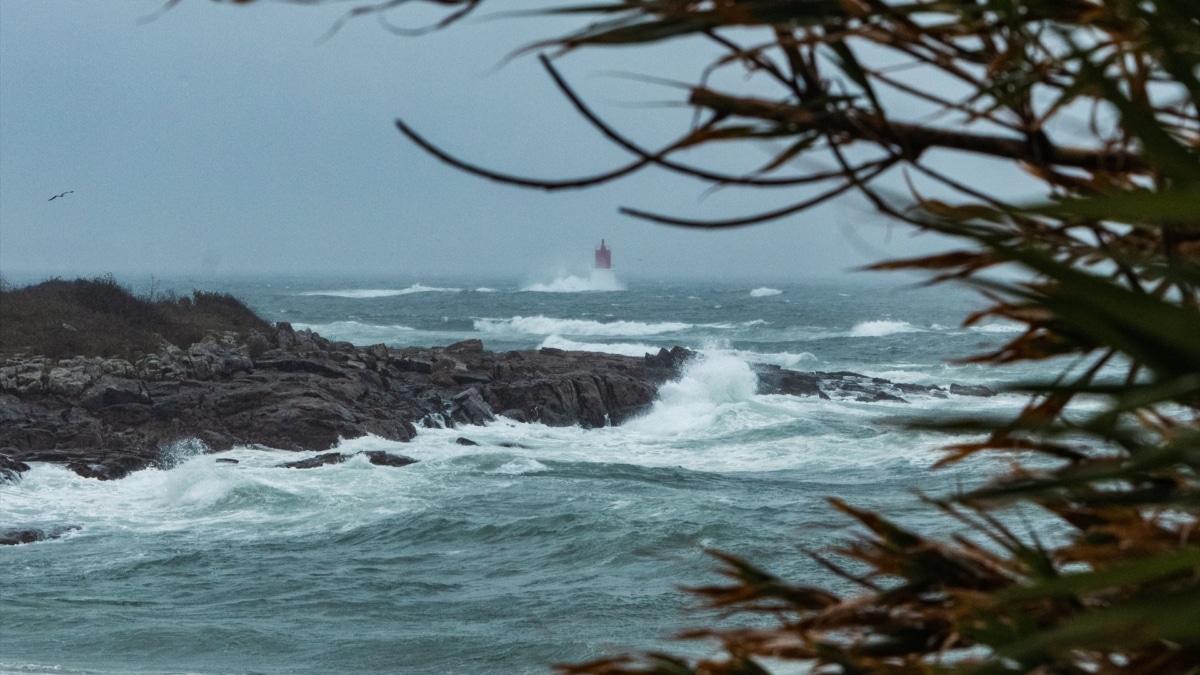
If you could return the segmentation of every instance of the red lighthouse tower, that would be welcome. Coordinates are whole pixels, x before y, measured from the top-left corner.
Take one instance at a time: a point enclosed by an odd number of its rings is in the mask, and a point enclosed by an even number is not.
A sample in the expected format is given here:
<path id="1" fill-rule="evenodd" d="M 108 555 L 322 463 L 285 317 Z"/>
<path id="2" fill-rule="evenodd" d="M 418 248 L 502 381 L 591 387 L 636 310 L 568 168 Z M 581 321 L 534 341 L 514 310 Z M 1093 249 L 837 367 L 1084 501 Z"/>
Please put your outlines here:
<path id="1" fill-rule="evenodd" d="M 611 269 L 611 250 L 606 248 L 604 240 L 602 238 L 601 246 L 595 250 L 595 258 L 594 269 Z"/>

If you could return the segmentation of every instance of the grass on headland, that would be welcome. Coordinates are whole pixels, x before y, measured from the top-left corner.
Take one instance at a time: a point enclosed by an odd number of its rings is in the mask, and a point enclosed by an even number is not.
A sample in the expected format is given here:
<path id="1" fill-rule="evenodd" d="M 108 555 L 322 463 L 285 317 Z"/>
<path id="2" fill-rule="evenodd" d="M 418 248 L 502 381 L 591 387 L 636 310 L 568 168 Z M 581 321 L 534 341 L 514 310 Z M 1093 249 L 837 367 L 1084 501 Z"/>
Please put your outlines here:
<path id="1" fill-rule="evenodd" d="M 58 359 L 78 356 L 132 358 L 139 352 L 156 352 L 162 340 L 184 348 L 203 339 L 208 331 L 234 331 L 244 335 L 253 329 L 269 335 L 274 328 L 232 295 L 194 290 L 190 296 L 138 297 L 108 275 L 89 279 L 52 279 L 33 285 L 16 288 L 0 287 L 0 357 L 40 355 Z"/>

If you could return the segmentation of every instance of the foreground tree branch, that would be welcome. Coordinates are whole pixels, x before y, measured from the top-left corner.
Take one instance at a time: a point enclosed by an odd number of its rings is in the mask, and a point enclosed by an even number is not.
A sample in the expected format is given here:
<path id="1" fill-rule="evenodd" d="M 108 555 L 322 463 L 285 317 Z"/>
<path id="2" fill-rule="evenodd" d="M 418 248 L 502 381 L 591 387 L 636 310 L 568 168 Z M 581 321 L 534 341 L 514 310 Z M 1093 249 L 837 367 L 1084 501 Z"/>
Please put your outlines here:
<path id="1" fill-rule="evenodd" d="M 882 116 L 860 110 L 825 112 L 813 112 L 797 106 L 758 99 L 732 96 L 704 88 L 692 89 L 689 100 L 691 104 L 720 114 L 774 122 L 797 132 L 814 131 L 842 136 L 851 141 L 866 141 L 891 147 L 906 159 L 917 161 L 928 148 L 944 148 L 1017 161 L 1037 166 L 1056 165 L 1082 169 L 1092 172 L 1145 175 L 1149 168 L 1143 156 L 1129 152 L 1057 147 L 1042 135 L 1032 140 L 951 130 L 892 121 Z"/>

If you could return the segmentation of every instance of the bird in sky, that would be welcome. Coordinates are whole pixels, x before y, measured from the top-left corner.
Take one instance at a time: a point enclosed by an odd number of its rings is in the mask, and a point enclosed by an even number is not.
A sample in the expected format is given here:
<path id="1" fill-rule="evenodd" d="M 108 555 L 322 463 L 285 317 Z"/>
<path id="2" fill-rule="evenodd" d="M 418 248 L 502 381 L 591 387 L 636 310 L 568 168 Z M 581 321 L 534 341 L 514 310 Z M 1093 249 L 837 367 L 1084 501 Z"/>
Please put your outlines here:
<path id="1" fill-rule="evenodd" d="M 58 198 L 63 197 L 67 194 L 73 193 L 74 192 L 72 189 L 71 191 L 67 191 L 53 196 L 47 201 L 53 201 L 53 200 Z"/>

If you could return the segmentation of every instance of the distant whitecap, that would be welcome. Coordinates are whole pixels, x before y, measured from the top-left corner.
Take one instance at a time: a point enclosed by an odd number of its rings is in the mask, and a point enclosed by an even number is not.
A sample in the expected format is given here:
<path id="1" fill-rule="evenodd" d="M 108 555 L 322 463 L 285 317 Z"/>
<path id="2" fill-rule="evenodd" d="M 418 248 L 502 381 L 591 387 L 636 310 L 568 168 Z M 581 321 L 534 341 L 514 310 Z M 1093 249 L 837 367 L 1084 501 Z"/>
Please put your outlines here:
<path id="1" fill-rule="evenodd" d="M 1013 323 L 994 323 L 972 326 L 971 330 L 976 332 L 985 333 L 1012 333 L 1025 331 L 1026 327 L 1023 324 Z"/>
<path id="2" fill-rule="evenodd" d="M 640 357 L 648 353 L 658 353 L 659 347 L 641 343 L 604 343 L 575 341 L 558 335 L 550 335 L 539 345 L 539 349 L 544 347 L 560 349 L 567 351 L 578 351 L 614 354 L 626 356 Z"/>
<path id="3" fill-rule="evenodd" d="M 533 283 L 522 287 L 521 291 L 532 292 L 565 293 L 626 291 L 626 286 L 618 280 L 611 270 L 593 270 L 592 274 L 587 277 L 573 276 L 561 276 L 547 283 Z"/>
<path id="4" fill-rule="evenodd" d="M 779 295 L 784 292 L 780 290 L 766 287 L 760 287 L 750 291 L 750 297 L 765 297 Z"/>
<path id="5" fill-rule="evenodd" d="M 850 337 L 881 337 L 900 333 L 913 332 L 921 330 L 906 321 L 884 320 L 873 320 L 858 323 L 850 331 Z"/>
<path id="6" fill-rule="evenodd" d="M 401 325 L 380 325 L 368 324 L 350 320 L 333 322 L 325 324 L 293 324 L 294 328 L 300 330 L 309 329 L 330 340 L 350 342 L 357 345 L 363 345 L 389 342 L 399 335 L 416 329 Z"/>
<path id="7" fill-rule="evenodd" d="M 339 297 L 353 299 L 365 299 L 396 296 L 428 292 L 461 292 L 463 289 L 455 288 L 431 287 L 420 284 L 415 284 L 407 288 L 401 289 L 355 289 L 310 291 L 299 294 L 305 296 L 320 296 Z"/>
<path id="8" fill-rule="evenodd" d="M 609 336 L 642 336 L 676 332 L 690 328 L 692 324 L 677 322 L 661 322 L 653 323 L 634 321 L 621 321 L 603 322 L 575 319 L 561 319 L 542 316 L 516 316 L 508 319 L 476 319 L 473 324 L 476 331 L 487 333 L 518 333 L 542 335 Z"/>

